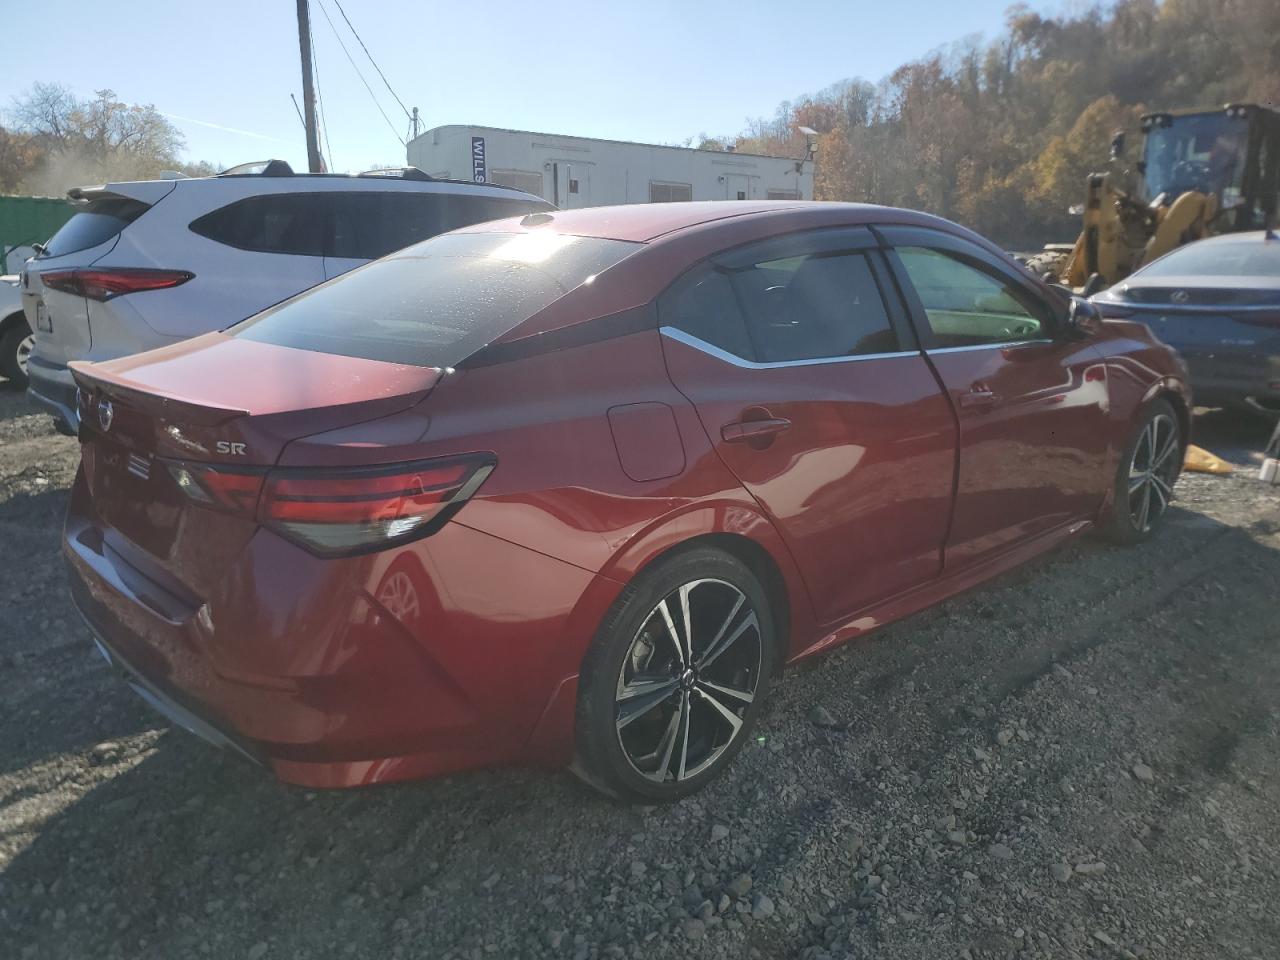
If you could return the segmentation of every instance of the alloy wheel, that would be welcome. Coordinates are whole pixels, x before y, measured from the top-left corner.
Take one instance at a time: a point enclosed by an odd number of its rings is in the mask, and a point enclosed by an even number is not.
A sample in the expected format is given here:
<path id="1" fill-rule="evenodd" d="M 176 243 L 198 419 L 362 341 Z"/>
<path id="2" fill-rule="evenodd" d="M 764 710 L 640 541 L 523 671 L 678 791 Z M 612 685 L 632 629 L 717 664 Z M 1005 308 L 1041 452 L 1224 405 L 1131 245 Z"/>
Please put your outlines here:
<path id="1" fill-rule="evenodd" d="M 1146 534 L 1164 514 L 1172 497 L 1172 488 L 1179 469 L 1177 454 L 1180 449 L 1177 423 L 1169 415 L 1161 413 L 1152 418 L 1143 429 L 1136 444 L 1130 465 L 1128 482 L 1129 514 L 1136 530 Z"/>
<path id="2" fill-rule="evenodd" d="M 28 362 L 34 346 L 34 335 L 29 334 L 18 343 L 16 353 L 16 360 L 18 369 L 26 376 L 28 369 Z"/>
<path id="3" fill-rule="evenodd" d="M 742 590 L 721 579 L 698 579 L 675 588 L 652 609 L 633 638 L 618 676 L 615 701 L 615 724 L 620 745 L 630 765 L 639 774 L 657 783 L 678 782 L 693 778 L 716 762 L 737 738 L 760 686 L 763 663 L 759 616 Z"/>

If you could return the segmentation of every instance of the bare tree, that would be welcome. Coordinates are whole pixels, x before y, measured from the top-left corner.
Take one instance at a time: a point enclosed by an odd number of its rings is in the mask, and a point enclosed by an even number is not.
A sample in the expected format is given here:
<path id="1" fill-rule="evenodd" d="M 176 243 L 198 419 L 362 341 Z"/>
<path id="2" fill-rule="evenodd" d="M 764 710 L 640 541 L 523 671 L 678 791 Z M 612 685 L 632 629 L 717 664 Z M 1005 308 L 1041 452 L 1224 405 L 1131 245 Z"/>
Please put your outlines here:
<path id="1" fill-rule="evenodd" d="M 27 149 L 13 173 L 7 165 L 0 167 L 14 183 L 7 188 L 20 187 L 30 192 L 58 194 L 75 185 L 111 180 L 156 178 L 162 171 L 184 168 L 179 157 L 186 144 L 179 130 L 152 105 L 132 105 L 121 102 L 109 88 L 96 91 L 94 98 L 82 99 L 60 84 L 38 82 L 14 100 L 9 113 L 14 128 L 5 132 L 10 139 L 21 139 Z M 208 164 L 195 166 L 200 174 L 208 174 Z"/>

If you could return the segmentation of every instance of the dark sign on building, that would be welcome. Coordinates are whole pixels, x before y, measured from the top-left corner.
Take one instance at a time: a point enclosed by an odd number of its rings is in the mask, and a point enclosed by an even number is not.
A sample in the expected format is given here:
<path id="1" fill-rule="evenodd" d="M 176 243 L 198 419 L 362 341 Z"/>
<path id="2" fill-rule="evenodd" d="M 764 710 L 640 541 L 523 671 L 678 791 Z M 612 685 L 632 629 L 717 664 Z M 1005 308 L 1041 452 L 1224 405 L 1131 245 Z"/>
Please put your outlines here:
<path id="1" fill-rule="evenodd" d="M 472 176 L 473 182 L 482 183 L 486 182 L 487 178 L 485 151 L 485 138 L 472 136 L 471 141 Z"/>

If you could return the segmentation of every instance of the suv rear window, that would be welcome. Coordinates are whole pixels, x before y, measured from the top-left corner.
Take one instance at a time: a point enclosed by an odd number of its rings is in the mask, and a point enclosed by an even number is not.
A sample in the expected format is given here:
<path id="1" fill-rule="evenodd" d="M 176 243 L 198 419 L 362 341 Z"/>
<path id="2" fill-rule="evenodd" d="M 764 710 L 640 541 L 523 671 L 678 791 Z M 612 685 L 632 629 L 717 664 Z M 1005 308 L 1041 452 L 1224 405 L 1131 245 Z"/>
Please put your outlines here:
<path id="1" fill-rule="evenodd" d="M 345 192 L 283 193 L 244 198 L 192 221 L 189 228 L 201 236 L 240 249 L 256 252 L 356 259 L 375 259 L 449 231 L 485 221 L 552 209 L 548 203 L 456 193 L 354 190 Z"/>
<path id="2" fill-rule="evenodd" d="M 359 192 L 332 195 L 334 217 L 331 255 L 340 258 L 375 259 L 449 231 L 482 222 L 552 209 L 548 204 L 512 199 L 455 193 Z"/>
<path id="3" fill-rule="evenodd" d="M 192 231 L 211 240 L 244 250 L 266 253 L 324 256 L 324 233 L 323 194 L 292 193 L 251 197 L 237 201 L 196 219 L 189 225 Z"/>
<path id="4" fill-rule="evenodd" d="M 124 197 L 105 197 L 89 201 L 62 226 L 45 245 L 44 256 L 51 257 L 61 256 L 96 246 L 115 236 L 150 208 L 150 204 Z"/>
<path id="5" fill-rule="evenodd" d="M 450 367 L 643 245 L 622 241 L 536 232 L 525 234 L 485 233 L 446 234 L 375 262 L 297 296 L 228 330 L 233 335 L 271 344 L 361 358 L 434 367 Z"/>

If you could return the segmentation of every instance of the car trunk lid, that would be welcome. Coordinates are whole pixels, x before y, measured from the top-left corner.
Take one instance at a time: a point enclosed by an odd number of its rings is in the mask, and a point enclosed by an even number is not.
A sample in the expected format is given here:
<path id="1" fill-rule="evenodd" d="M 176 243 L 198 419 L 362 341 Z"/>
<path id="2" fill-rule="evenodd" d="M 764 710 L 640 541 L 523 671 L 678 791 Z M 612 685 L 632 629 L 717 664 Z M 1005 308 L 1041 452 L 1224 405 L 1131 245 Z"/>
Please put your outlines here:
<path id="1" fill-rule="evenodd" d="M 438 381 L 441 370 L 313 352 L 211 334 L 178 345 L 104 363 L 73 363 L 71 367 L 78 386 L 84 471 L 107 543 L 170 590 L 202 599 L 258 527 L 253 508 L 265 474 L 291 440 L 388 416 L 418 403 Z"/>

